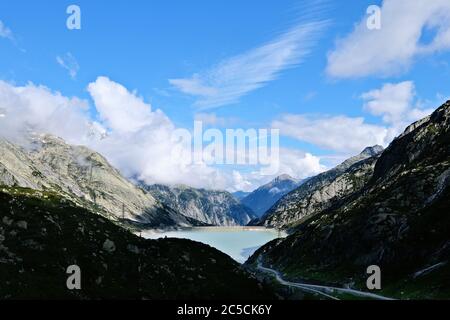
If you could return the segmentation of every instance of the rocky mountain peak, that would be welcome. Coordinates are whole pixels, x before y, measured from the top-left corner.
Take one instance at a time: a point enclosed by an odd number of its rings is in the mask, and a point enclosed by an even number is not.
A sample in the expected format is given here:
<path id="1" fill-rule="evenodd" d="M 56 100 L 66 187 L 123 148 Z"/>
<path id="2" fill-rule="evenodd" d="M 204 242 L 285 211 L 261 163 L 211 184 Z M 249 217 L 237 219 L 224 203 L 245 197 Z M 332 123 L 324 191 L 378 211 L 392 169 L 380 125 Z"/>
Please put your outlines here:
<path id="1" fill-rule="evenodd" d="M 289 181 L 287 180 L 291 181 L 297 181 L 297 179 L 295 179 L 289 175 L 287 174 L 283 174 L 279 176 L 274 179 L 274 183 L 275 182 Z"/>
<path id="2" fill-rule="evenodd" d="M 341 284 L 352 283 L 364 288 L 367 280 L 361 275 L 368 265 L 378 265 L 383 269 L 384 288 L 395 288 L 399 292 L 395 298 L 415 299 L 419 296 L 439 298 L 449 296 L 450 288 L 448 281 L 444 281 L 450 270 L 449 214 L 450 200 L 450 102 L 447 102 L 429 116 L 409 126 L 402 135 L 395 139 L 381 155 L 361 161 L 333 180 L 314 177 L 279 202 L 278 206 L 266 220 L 266 225 L 292 228 L 290 236 L 284 240 L 270 243 L 260 249 L 249 261 L 263 260 L 274 269 L 286 271 L 296 278 L 308 277 L 314 269 L 312 281 L 326 278 Z M 329 196 L 334 193 L 334 199 Z"/>
<path id="3" fill-rule="evenodd" d="M 448 144 L 444 143 L 449 140 L 448 133 L 450 130 L 450 100 L 428 116 L 414 123 L 407 127 L 403 134 L 396 138 L 383 153 L 376 165 L 373 179 L 376 180 L 380 178 L 395 175 L 405 167 L 422 160 L 425 158 L 432 158 L 429 153 L 434 153 L 437 159 L 443 158 L 448 149 Z"/>
<path id="4" fill-rule="evenodd" d="M 191 220 L 170 208 L 166 208 L 152 196 L 136 186 L 123 176 L 100 154 L 84 146 L 75 146 L 68 144 L 62 139 L 48 134 L 42 135 L 29 135 L 28 141 L 24 147 L 0 139 L 0 184 L 8 186 L 15 186 L 55 192 L 81 206 L 93 210 L 114 220 L 125 220 L 160 227 L 182 225 L 186 226 L 191 225 Z"/>
<path id="5" fill-rule="evenodd" d="M 260 217 L 277 202 L 280 198 L 288 193 L 300 185 L 301 181 L 294 178 L 287 174 L 282 174 L 273 180 L 257 189 L 242 199 L 241 202 L 245 205 L 250 208 Z"/>
<path id="6" fill-rule="evenodd" d="M 346 160 L 335 168 L 320 174 L 307 180 L 282 197 L 270 208 L 266 212 L 259 223 L 271 227 L 285 227 L 288 225 L 293 224 L 313 214 L 330 206 L 336 201 L 342 197 L 358 190 L 371 178 L 377 159 L 384 150 L 382 146 L 377 145 L 365 148 L 361 153 Z"/>
<path id="7" fill-rule="evenodd" d="M 376 146 L 367 147 L 362 151 L 360 155 L 368 156 L 371 157 L 379 154 L 383 152 L 384 150 L 384 148 L 383 147 L 379 145 L 374 145 Z"/>
<path id="8" fill-rule="evenodd" d="M 148 185 L 141 183 L 142 188 L 143 188 L 161 202 L 186 216 L 193 218 L 206 224 L 215 225 L 226 226 L 245 225 L 256 217 L 252 210 L 243 205 L 230 193 L 226 191 L 198 189 L 184 185 L 168 186 L 158 184 Z"/>

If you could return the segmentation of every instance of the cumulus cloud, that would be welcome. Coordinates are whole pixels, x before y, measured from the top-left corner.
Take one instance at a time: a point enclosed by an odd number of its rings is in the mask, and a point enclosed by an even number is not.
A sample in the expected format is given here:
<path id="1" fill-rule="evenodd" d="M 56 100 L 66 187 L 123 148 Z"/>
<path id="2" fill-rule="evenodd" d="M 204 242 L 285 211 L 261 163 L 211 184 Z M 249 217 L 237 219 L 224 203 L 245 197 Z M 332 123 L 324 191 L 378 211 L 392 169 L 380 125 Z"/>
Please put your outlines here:
<path id="1" fill-rule="evenodd" d="M 88 85 L 88 90 L 93 100 L 93 110 L 89 110 L 89 102 L 75 97 L 70 98 L 43 86 L 37 86 L 31 83 L 24 86 L 15 86 L 0 80 L 0 136 L 18 143 L 26 143 L 26 138 L 29 133 L 48 133 L 64 138 L 68 143 L 85 145 L 101 153 L 126 176 L 142 180 L 148 183 L 181 184 L 214 189 L 226 189 L 231 191 L 254 188 L 260 180 L 272 178 L 270 176 L 262 177 L 258 169 L 253 172 L 242 174 L 238 173 L 244 166 L 222 168 L 204 163 L 188 162 L 181 156 L 174 156 L 174 151 L 179 151 L 180 155 L 193 152 L 191 146 L 173 139 L 174 132 L 179 129 L 172 122 L 161 110 L 155 110 L 136 93 L 113 81 L 106 77 L 100 77 Z M 321 169 L 319 158 L 299 152 L 292 155 L 288 150 L 282 152 L 278 165 L 281 173 L 288 173 L 295 176 L 313 174 Z M 98 121 L 92 121 L 90 115 L 93 111 L 97 113 Z"/>
<path id="2" fill-rule="evenodd" d="M 178 129 L 161 110 L 155 110 L 136 93 L 113 81 L 106 77 L 100 77 L 87 86 L 94 103 L 92 107 L 98 114 L 98 121 L 92 121 L 88 101 L 73 97 L 67 97 L 56 91 L 30 83 L 24 86 L 15 86 L 0 80 L 0 136 L 19 142 L 29 132 L 54 134 L 73 144 L 84 144 L 101 153 L 127 176 L 141 179 L 149 183 L 182 184 L 216 189 L 239 190 L 249 190 L 272 179 L 277 175 L 286 173 L 297 178 L 304 178 L 319 173 L 326 169 L 321 161 L 325 159 L 300 150 L 281 148 L 278 157 L 271 158 L 278 170 L 266 176 L 261 175 L 260 168 L 238 165 L 225 168 L 213 164 L 186 162 L 184 156 L 174 156 L 174 150 L 179 151 L 179 155 L 193 153 L 191 146 L 173 139 L 173 135 Z M 364 110 L 382 118 L 384 125 L 367 124 L 363 117 L 356 118 L 341 116 L 284 115 L 272 122 L 272 127 L 281 129 L 281 134 L 347 155 L 357 153 L 367 146 L 377 144 L 386 145 L 410 123 L 430 113 L 433 110 L 422 108 L 417 100 L 413 82 L 402 82 L 397 84 L 385 84 L 381 88 L 369 91 L 361 95 L 364 105 Z M 221 120 L 212 114 L 204 114 L 200 117 L 217 125 Z"/>
<path id="3" fill-rule="evenodd" d="M 31 83 L 24 86 L 14 86 L 6 82 L 0 81 L 0 104 L 2 117 L 0 117 L 0 135 L 12 140 L 16 140 L 22 137 L 28 132 L 40 132 L 49 133 L 63 137 L 68 141 L 72 143 L 79 143 L 86 140 L 86 133 L 90 130 L 92 123 L 88 118 L 87 114 L 88 102 L 75 97 L 69 98 L 62 95 L 43 86 L 37 86 Z"/>
<path id="4" fill-rule="evenodd" d="M 303 115 L 287 114 L 272 122 L 272 127 L 280 129 L 281 134 L 287 136 L 316 145 L 325 149 L 341 152 L 350 153 L 360 152 L 364 147 L 377 144 L 384 145 L 388 130 L 386 127 L 366 123 L 363 117 L 357 117 L 353 118 L 342 115 L 336 116 L 324 116 L 320 117 L 308 115 Z"/>
<path id="5" fill-rule="evenodd" d="M 149 182 L 156 182 L 172 184 L 182 183 L 196 186 L 226 188 L 232 186 L 233 179 L 212 168 L 202 164 L 185 164 L 173 157 L 171 152 L 177 145 L 171 142 L 172 134 L 175 128 L 171 121 L 159 110 L 153 111 L 150 105 L 121 85 L 104 77 L 100 77 L 87 88 L 94 101 L 94 106 L 99 115 L 100 122 L 91 121 L 87 101 L 76 98 L 68 98 L 43 86 L 37 86 L 31 83 L 24 86 L 15 86 L 0 80 L 0 136 L 18 143 L 26 143 L 26 137 L 31 133 L 49 133 L 63 138 L 69 143 L 86 145 L 105 155 L 111 163 L 120 169 L 125 175 L 139 178 Z"/>
<path id="6" fill-rule="evenodd" d="M 383 121 L 387 123 L 394 123 L 402 119 L 401 118 L 410 107 L 414 96 L 414 84 L 410 80 L 396 84 L 387 83 L 380 89 L 373 90 L 363 94 L 362 97 L 366 102 L 364 106 L 366 110 L 374 115 L 383 117 Z"/>
<path id="7" fill-rule="evenodd" d="M 435 108 L 424 108 L 418 100 L 416 96 L 415 86 L 412 81 L 406 81 L 395 84 L 391 83 L 386 83 L 379 89 L 372 90 L 361 95 L 361 97 L 364 101 L 364 109 L 373 115 L 381 117 L 387 128 L 387 134 L 385 138 L 385 144 L 389 143 L 405 129 L 409 124 L 427 116 L 433 112 Z"/>
<path id="8" fill-rule="evenodd" d="M 287 174 L 291 176 L 299 179 L 303 179 L 320 173 L 327 169 L 323 164 L 322 166 L 320 157 L 315 156 L 310 153 L 304 152 L 299 150 L 283 148 L 280 151 L 280 167 L 279 171 L 277 175 L 283 174 Z"/>
<path id="9" fill-rule="evenodd" d="M 248 93 L 264 86 L 269 82 L 276 79 L 282 71 L 297 65 L 308 55 L 328 22 L 321 21 L 302 21 L 292 28 L 266 44 L 220 62 L 209 70 L 195 74 L 189 78 L 173 79 L 168 80 L 173 86 L 182 92 L 197 97 L 195 104 L 199 109 L 209 109 L 238 102 L 240 98 Z"/>
<path id="10" fill-rule="evenodd" d="M 386 76 L 400 73 L 408 69 L 416 58 L 437 52 L 450 49 L 450 2 L 446 0 L 417 0 L 413 1 L 405 0 L 384 0 L 381 10 L 381 30 L 369 30 L 366 24 L 368 16 L 363 17 L 350 34 L 337 41 L 336 47 L 328 56 L 327 74 L 339 78 L 350 78 L 374 75 Z M 433 36 L 424 43 L 423 37 L 427 32 Z"/>
<path id="11" fill-rule="evenodd" d="M 105 77 L 100 77 L 94 82 L 88 85 L 88 90 L 92 97 L 97 111 L 108 131 L 108 136 L 104 139 L 91 142 L 91 146 L 103 154 L 127 176 L 133 176 L 148 183 L 187 184 L 197 187 L 211 187 L 224 188 L 228 187 L 229 179 L 216 170 L 203 164 L 186 163 L 182 158 L 173 157 L 173 150 L 187 147 L 172 139 L 175 127 L 168 117 L 160 110 L 152 110 L 152 106 L 144 101 L 135 93 L 128 90 L 123 86 Z"/>
<path id="12" fill-rule="evenodd" d="M 57 63 L 62 67 L 68 71 L 71 78 L 75 79 L 80 68 L 78 63 L 74 56 L 69 52 L 61 56 L 57 56 L 56 59 Z"/>
<path id="13" fill-rule="evenodd" d="M 260 186 L 269 182 L 281 174 L 287 174 L 298 179 L 302 179 L 316 175 L 328 169 L 328 168 L 321 163 L 321 158 L 305 152 L 296 149 L 280 148 L 280 155 L 279 159 L 274 159 L 277 163 L 278 171 L 270 175 L 261 175 L 259 170 L 244 172 L 233 171 L 233 187 L 230 191 L 241 191 L 250 192 Z"/>
<path id="14" fill-rule="evenodd" d="M 109 128 L 115 132 L 124 133 L 136 132 L 150 125 L 157 127 L 168 127 L 172 130 L 172 126 L 169 120 L 160 110 L 152 111 L 151 105 L 144 102 L 142 98 L 131 92 L 122 85 L 113 81 L 106 77 L 98 77 L 96 81 L 88 84 L 88 91 L 93 99 L 97 110 L 102 119 Z"/>
<path id="15" fill-rule="evenodd" d="M 415 106 L 415 99 L 416 95 L 414 82 L 410 81 L 406 81 L 395 84 L 389 83 L 383 85 L 382 88 L 370 91 L 365 93 L 361 96 L 364 101 L 364 109 L 372 114 L 376 116 L 381 116 L 384 122 L 390 125 L 398 127 L 406 125 L 430 114 L 434 109 L 423 109 Z"/>
<path id="16" fill-rule="evenodd" d="M 410 124 L 432 113 L 434 109 L 421 108 L 416 96 L 414 82 L 406 81 L 395 84 L 386 83 L 379 89 L 369 91 L 360 95 L 364 102 L 363 109 L 371 114 L 382 118 L 383 125 L 368 124 L 363 117 L 349 117 L 344 115 L 334 116 L 319 116 L 291 114 L 283 115 L 272 123 L 272 128 L 279 128 L 282 135 L 287 136 L 316 145 L 329 150 L 350 154 L 360 151 L 365 147 L 377 144 L 386 146 Z"/>
<path id="17" fill-rule="evenodd" d="M 161 110 L 152 110 L 152 106 L 144 101 L 133 92 L 131 92 L 121 85 L 105 77 L 100 77 L 94 82 L 89 84 L 88 88 L 100 117 L 108 132 L 108 136 L 104 139 L 91 142 L 91 146 L 102 153 L 128 176 L 134 176 L 149 183 L 180 184 L 190 185 L 194 187 L 205 187 L 213 189 L 226 189 L 232 191 L 253 188 L 258 181 L 259 171 L 249 174 L 242 175 L 236 170 L 225 170 L 213 165 L 188 161 L 182 156 L 174 156 L 174 150 L 178 150 L 179 155 L 193 153 L 191 146 L 173 139 L 174 133 L 178 129 Z M 294 155 L 283 151 L 278 164 L 280 171 L 294 175 L 310 175 L 322 169 L 319 158 L 299 152 Z M 217 118 L 203 115 L 204 119 L 218 121 Z"/>

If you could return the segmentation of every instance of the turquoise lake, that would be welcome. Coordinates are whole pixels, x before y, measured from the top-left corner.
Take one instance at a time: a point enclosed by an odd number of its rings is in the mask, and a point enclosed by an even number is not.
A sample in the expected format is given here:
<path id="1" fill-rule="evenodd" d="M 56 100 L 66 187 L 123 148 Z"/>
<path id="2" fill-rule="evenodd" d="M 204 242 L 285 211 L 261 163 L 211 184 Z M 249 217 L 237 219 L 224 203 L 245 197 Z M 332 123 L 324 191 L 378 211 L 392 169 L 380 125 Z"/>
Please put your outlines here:
<path id="1" fill-rule="evenodd" d="M 258 248 L 274 239 L 285 236 L 285 234 L 273 229 L 246 227 L 200 227 L 173 231 L 162 232 L 152 231 L 148 231 L 142 232 L 142 236 L 149 239 L 155 239 L 167 237 L 170 238 L 179 238 L 188 239 L 210 245 L 232 257 L 235 260 L 241 263 L 245 262 Z"/>

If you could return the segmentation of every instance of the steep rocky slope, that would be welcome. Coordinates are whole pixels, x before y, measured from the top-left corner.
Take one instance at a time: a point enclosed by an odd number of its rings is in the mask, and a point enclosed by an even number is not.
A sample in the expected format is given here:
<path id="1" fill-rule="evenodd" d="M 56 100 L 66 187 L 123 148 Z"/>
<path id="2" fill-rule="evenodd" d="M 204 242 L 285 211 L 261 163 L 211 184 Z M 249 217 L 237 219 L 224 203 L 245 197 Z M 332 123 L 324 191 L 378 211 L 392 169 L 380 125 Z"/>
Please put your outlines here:
<path id="1" fill-rule="evenodd" d="M 236 199 L 240 201 L 241 200 L 250 194 L 250 192 L 238 191 L 234 192 L 232 194 Z"/>
<path id="2" fill-rule="evenodd" d="M 211 225 L 226 226 L 246 225 L 251 219 L 255 218 L 254 212 L 248 208 L 244 206 L 228 192 L 224 191 L 207 190 L 203 189 L 197 189 L 185 186 L 170 187 L 162 185 L 142 185 L 142 187 L 156 198 L 167 206 L 172 208 L 186 216 Z"/>
<path id="3" fill-rule="evenodd" d="M 294 233 L 284 240 L 272 242 L 261 248 L 248 262 L 254 264 L 259 256 L 264 263 L 280 270 L 290 277 L 347 284 L 362 288 L 365 286 L 366 268 L 370 265 L 377 265 L 381 268 L 383 293 L 401 298 L 449 298 L 450 291 L 450 100 L 428 117 L 408 127 L 382 154 L 376 163 L 373 176 L 364 188 L 299 225 Z"/>
<path id="4" fill-rule="evenodd" d="M 259 218 L 278 201 L 282 197 L 300 185 L 302 181 L 293 178 L 288 175 L 281 175 L 270 182 L 258 188 L 242 199 L 241 198 L 241 203 L 252 209 Z"/>
<path id="5" fill-rule="evenodd" d="M 119 298 L 134 299 L 256 299 L 272 298 L 272 295 L 230 258 L 217 250 L 202 244 L 186 240 L 169 239 L 147 240 L 136 236 L 105 218 L 75 205 L 68 200 L 52 192 L 27 189 L 2 187 L 0 193 L 0 299 L 115 299 Z M 81 269 L 81 290 L 68 290 L 66 284 L 69 275 L 66 271 L 69 265 L 78 265 Z"/>
<path id="6" fill-rule="evenodd" d="M 194 220 L 188 218 L 165 206 L 126 179 L 99 154 L 85 147 L 68 145 L 62 139 L 48 135 L 30 136 L 29 144 L 24 147 L 13 144 L 0 138 L 0 185 L 25 187 L 37 190 L 50 190 L 58 193 L 81 206 L 97 211 L 114 220 L 128 220 L 145 224 L 150 227 L 185 226 L 196 224 Z"/>
<path id="7" fill-rule="evenodd" d="M 358 155 L 348 159 L 336 167 L 328 171 L 307 180 L 296 189 L 279 200 L 262 218 L 258 224 L 264 225 L 270 227 L 285 228 L 299 222 L 303 219 L 326 208 L 331 206 L 335 201 L 339 200 L 364 186 L 372 175 L 375 163 L 383 149 L 381 146 L 367 147 Z"/>

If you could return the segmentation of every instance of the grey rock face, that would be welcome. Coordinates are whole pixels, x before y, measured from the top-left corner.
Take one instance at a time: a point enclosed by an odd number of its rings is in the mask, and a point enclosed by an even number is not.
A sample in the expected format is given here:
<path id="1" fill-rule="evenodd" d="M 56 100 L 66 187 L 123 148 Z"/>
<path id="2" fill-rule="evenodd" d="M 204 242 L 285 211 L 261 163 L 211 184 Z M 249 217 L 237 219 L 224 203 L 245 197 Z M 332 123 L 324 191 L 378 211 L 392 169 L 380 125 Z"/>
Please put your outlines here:
<path id="1" fill-rule="evenodd" d="M 275 204 L 278 200 L 291 191 L 300 185 L 302 181 L 293 178 L 288 175 L 281 175 L 269 183 L 260 187 L 242 199 L 241 202 L 245 205 L 250 208 L 260 217 Z"/>
<path id="2" fill-rule="evenodd" d="M 8 186 L 16 186 L 30 188 L 36 190 L 48 190 L 56 192 L 69 199 L 78 205 L 99 212 L 113 220 L 128 220 L 149 225 L 153 227 L 180 226 L 190 226 L 192 221 L 180 214 L 165 207 L 152 196 L 136 186 L 125 178 L 101 155 L 83 146 L 73 146 L 66 143 L 62 139 L 48 135 L 38 135 L 30 138 L 30 144 L 25 148 L 0 139 L 0 184 Z"/>
<path id="3" fill-rule="evenodd" d="M 271 227 L 283 228 L 299 222 L 303 219 L 313 214 L 330 207 L 334 202 L 354 192 L 362 187 L 371 178 L 376 161 L 383 149 L 381 146 L 368 147 L 358 155 L 348 159 L 333 169 L 330 170 L 307 180 L 296 189 L 279 200 L 262 218 L 259 224 Z"/>
<path id="4" fill-rule="evenodd" d="M 244 206 L 228 192 L 224 191 L 218 191 L 201 189 L 197 189 L 185 186 L 180 186 L 172 187 L 161 185 L 143 185 L 143 188 L 150 193 L 157 199 L 165 204 L 186 216 L 208 224 L 222 226 L 228 226 L 245 225 L 255 217 L 254 213 L 248 208 Z"/>

